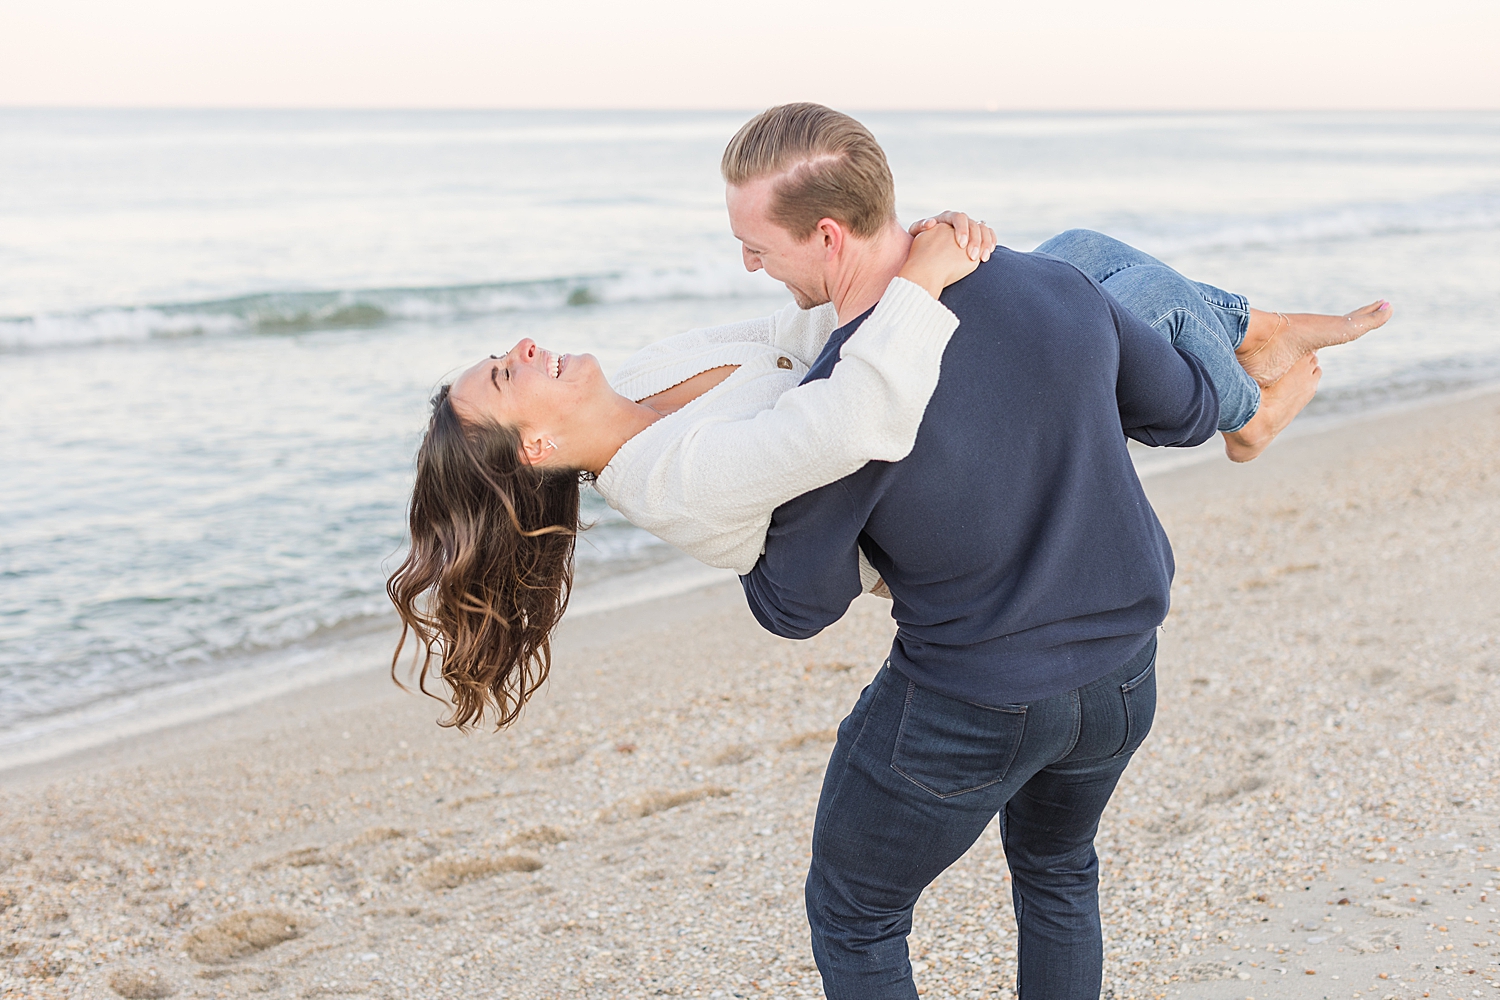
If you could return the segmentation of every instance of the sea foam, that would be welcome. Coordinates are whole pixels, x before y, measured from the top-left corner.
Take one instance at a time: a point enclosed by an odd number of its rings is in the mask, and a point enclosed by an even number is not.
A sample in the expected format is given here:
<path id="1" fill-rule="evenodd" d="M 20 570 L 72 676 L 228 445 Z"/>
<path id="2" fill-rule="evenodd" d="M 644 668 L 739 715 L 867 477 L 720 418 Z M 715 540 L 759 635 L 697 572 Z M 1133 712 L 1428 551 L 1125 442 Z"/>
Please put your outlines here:
<path id="1" fill-rule="evenodd" d="M 71 313 L 55 313 L 0 319 L 0 351 L 70 347 L 189 337 L 297 333 L 320 330 L 367 329 L 388 323 L 412 320 L 439 322 L 526 311 L 562 310 L 588 306 L 676 300 L 758 298 L 785 293 L 763 275 L 747 273 L 736 262 L 687 268 L 655 269 L 452 286 L 268 292 L 208 301 L 108 307 Z"/>

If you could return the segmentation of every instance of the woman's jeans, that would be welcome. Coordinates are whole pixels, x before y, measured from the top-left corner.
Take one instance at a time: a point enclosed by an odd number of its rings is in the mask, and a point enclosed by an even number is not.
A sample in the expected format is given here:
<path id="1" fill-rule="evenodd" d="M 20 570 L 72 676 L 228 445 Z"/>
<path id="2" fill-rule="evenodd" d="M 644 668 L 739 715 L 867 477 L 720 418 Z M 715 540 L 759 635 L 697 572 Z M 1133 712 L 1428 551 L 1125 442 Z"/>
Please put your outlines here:
<path id="1" fill-rule="evenodd" d="M 916 900 L 929 883 L 967 851 L 998 812 L 1018 927 L 1019 992 L 1023 1000 L 1099 1000 L 1103 956 L 1094 835 L 1115 783 L 1151 727 L 1155 708 L 1155 633 L 1137 655 L 1101 679 L 1069 692 L 1025 705 L 980 705 L 945 697 L 916 686 L 886 663 L 840 727 L 819 800 L 806 896 L 814 953 L 829 1000 L 916 1000 L 906 941 Z"/>
<path id="2" fill-rule="evenodd" d="M 1165 264 L 1117 240 L 1090 230 L 1075 229 L 1064 232 L 1039 245 L 1035 251 L 1064 260 L 1101 284 L 1125 308 L 1203 363 L 1221 401 L 1218 430 L 1232 432 L 1241 429 L 1258 411 L 1261 389 L 1239 364 L 1234 352 L 1243 340 L 1250 317 L 1246 297 L 1188 279 Z"/>

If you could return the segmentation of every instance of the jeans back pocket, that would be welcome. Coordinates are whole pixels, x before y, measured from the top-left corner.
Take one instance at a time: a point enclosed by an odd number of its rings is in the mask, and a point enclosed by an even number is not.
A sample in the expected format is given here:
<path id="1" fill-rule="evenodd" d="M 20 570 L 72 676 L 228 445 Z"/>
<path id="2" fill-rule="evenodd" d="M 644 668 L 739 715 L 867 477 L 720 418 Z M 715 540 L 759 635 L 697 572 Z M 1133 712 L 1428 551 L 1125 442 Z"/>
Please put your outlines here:
<path id="1" fill-rule="evenodd" d="M 1026 707 L 1019 705 L 987 707 L 951 698 L 921 688 L 908 680 L 905 703 L 891 761 L 892 768 L 921 788 L 943 799 L 988 787 L 1006 778 L 1018 752 L 1025 731 Z"/>
<path id="2" fill-rule="evenodd" d="M 1122 747 L 1114 756 L 1118 757 L 1133 753 L 1145 739 L 1152 726 L 1156 704 L 1156 683 L 1155 666 L 1156 658 L 1154 652 L 1145 670 L 1120 685 L 1120 692 L 1124 704 L 1125 738 Z"/>

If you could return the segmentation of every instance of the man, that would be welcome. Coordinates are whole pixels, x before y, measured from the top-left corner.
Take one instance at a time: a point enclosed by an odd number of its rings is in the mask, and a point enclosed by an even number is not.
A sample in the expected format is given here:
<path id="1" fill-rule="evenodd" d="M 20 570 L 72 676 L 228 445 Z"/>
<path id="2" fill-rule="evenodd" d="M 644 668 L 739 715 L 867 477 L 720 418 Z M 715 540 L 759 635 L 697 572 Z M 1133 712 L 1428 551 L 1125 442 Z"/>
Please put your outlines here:
<path id="1" fill-rule="evenodd" d="M 876 463 L 778 509 L 759 565 L 742 580 L 752 612 L 773 633 L 805 639 L 839 618 L 862 589 L 860 551 L 889 588 L 898 629 L 888 660 L 840 727 L 818 808 L 806 896 L 814 953 L 831 1000 L 916 997 L 906 947 L 913 906 L 927 884 L 967 850 L 998 812 L 1010 868 L 1019 930 L 1019 991 L 1025 1000 L 1099 997 L 1103 962 L 1093 835 L 1111 792 L 1154 717 L 1154 632 L 1166 614 L 1172 566 L 1170 548 L 1127 455 L 1125 434 L 1152 445 L 1194 445 L 1214 434 L 1219 402 L 1201 365 L 1126 311 L 1081 272 L 1057 259 L 1001 250 L 941 297 L 960 320 L 912 453 L 898 463 Z M 748 267 L 783 281 L 803 307 L 833 301 L 841 322 L 807 379 L 827 377 L 840 351 L 905 260 L 910 237 L 895 221 L 893 183 L 881 148 L 859 122 L 815 104 L 772 108 L 743 127 L 723 155 L 730 218 Z"/>

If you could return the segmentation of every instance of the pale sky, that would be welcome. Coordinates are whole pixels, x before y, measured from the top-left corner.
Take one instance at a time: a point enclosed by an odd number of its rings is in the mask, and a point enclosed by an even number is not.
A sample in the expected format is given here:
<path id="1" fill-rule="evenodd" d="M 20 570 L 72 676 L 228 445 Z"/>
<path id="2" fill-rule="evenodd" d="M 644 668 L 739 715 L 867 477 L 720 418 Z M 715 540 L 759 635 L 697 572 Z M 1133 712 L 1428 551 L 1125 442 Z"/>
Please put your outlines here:
<path id="1" fill-rule="evenodd" d="M 0 106 L 156 106 L 586 108 L 758 108 L 789 100 L 815 100 L 844 108 L 1065 109 L 1318 108 L 1500 108 L 1500 3 L 1495 0 L 1112 0 L 822 0 L 773 0 L 735 5 L 694 0 L 254 0 L 0 0 Z"/>

